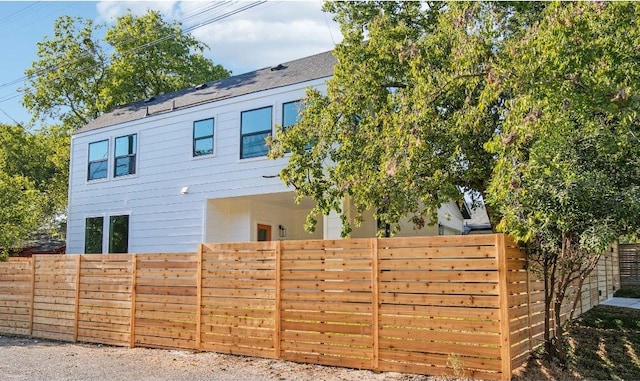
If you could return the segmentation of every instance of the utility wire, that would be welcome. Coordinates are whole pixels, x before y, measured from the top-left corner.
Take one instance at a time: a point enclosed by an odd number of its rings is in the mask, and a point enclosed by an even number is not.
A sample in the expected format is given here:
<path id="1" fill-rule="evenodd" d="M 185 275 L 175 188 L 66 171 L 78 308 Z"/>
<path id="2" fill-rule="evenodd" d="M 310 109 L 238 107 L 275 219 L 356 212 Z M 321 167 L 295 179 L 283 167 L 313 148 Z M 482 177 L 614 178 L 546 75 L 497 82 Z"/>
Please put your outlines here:
<path id="1" fill-rule="evenodd" d="M 35 2 L 28 5 L 27 6 L 7 15 L 1 18 L 0 19 L 0 23 L 4 24 L 5 20 L 15 20 L 17 19 L 16 15 L 27 12 L 28 9 L 37 6 L 42 6 L 41 2 Z"/>
<path id="2" fill-rule="evenodd" d="M 208 19 L 193 26 L 183 29 L 182 33 L 189 33 L 199 28 L 224 19 L 245 11 L 265 3 L 267 1 L 256 1 L 219 15 Z M 121 53 L 123 55 L 135 53 L 177 36 L 177 33 L 172 33 L 148 43 L 144 44 Z M 4 84 L 0 85 L 0 88 L 2 88 L 21 83 L 30 78 L 44 74 L 57 68 L 58 66 L 50 68 L 44 68 L 37 71 L 31 75 L 22 77 Z M 196 17 L 205 13 L 210 10 L 215 9 L 223 5 L 227 5 L 229 3 L 222 3 L 218 2 L 210 6 L 191 15 L 185 19 Z M 88 52 L 81 55 L 74 60 L 65 64 L 65 66 L 73 64 L 91 56 Z M 0 103 L 20 96 L 20 94 L 15 95 L 11 95 L 0 98 Z M 76 71 L 70 74 L 80 74 L 88 69 L 85 69 Z M 110 62 L 110 58 L 106 58 L 106 63 Z"/>
<path id="3" fill-rule="evenodd" d="M 5 111 L 4 109 L 0 108 L 0 112 L 1 112 L 14 122 L 16 125 L 20 125 L 22 124 L 18 122 Z"/>
<path id="4" fill-rule="evenodd" d="M 20 31 L 29 28 L 30 25 L 41 23 L 42 20 L 54 13 L 59 13 L 78 4 L 77 2 L 71 2 L 67 3 L 61 2 L 46 2 L 45 4 L 41 4 L 41 7 L 31 10 L 30 14 L 29 14 L 24 17 L 20 17 L 13 20 L 13 23 L 19 25 L 11 30 L 3 31 L 0 35 L 5 36 L 15 36 Z M 44 11 L 44 9 L 61 3 L 63 6 L 53 10 L 48 11 Z M 11 25 L 11 22 L 0 24 L 0 28 L 7 25 Z M 36 10 L 41 13 L 39 17 L 34 17 Z"/>
<path id="5" fill-rule="evenodd" d="M 26 75 L 12 81 L 2 84 L 0 84 L 0 88 L 2 88 L 21 83 L 30 78 L 34 76 L 38 76 L 55 69 L 55 68 L 45 68 L 41 69 L 30 75 Z M 193 12 L 193 14 L 185 18 L 185 20 L 191 18 L 204 14 L 206 11 L 217 8 L 221 6 L 228 5 L 230 2 L 215 2 L 214 4 L 209 6 L 204 10 L 199 10 Z M 92 56 L 92 54 L 88 52 L 84 52 L 84 53 L 75 58 L 74 60 L 67 63 L 69 65 L 76 63 L 84 59 Z M 151 46 L 155 44 L 155 43 L 159 43 L 175 36 L 175 34 L 171 34 L 146 44 L 144 46 Z M 124 52 L 121 54 L 127 54 L 138 51 L 134 48 Z M 134 38 L 132 38 L 124 42 L 127 43 L 133 42 Z M 185 32 L 183 29 L 183 33 Z"/>

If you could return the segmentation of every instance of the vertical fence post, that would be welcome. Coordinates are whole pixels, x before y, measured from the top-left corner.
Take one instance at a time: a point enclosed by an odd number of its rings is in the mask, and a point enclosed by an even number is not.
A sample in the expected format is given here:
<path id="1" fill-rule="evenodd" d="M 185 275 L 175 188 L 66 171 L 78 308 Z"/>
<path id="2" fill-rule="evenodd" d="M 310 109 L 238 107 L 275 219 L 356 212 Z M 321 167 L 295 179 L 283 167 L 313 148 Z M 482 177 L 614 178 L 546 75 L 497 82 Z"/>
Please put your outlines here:
<path id="1" fill-rule="evenodd" d="M 527 290 L 527 297 L 528 329 L 527 327 L 528 335 L 529 351 L 531 352 L 533 351 L 532 332 L 532 312 L 531 289 L 531 278 L 530 269 L 528 263 L 528 257 L 527 260 L 526 276 Z"/>
<path id="2" fill-rule="evenodd" d="M 372 369 L 376 371 L 379 367 L 379 267 L 378 238 L 372 238 L 371 241 L 372 266 L 371 267 L 372 275 L 371 273 L 372 283 L 372 330 L 371 328 L 372 336 Z"/>
<path id="3" fill-rule="evenodd" d="M 132 258 L 131 285 L 131 296 L 130 319 L 130 326 L 129 333 L 130 331 L 129 343 L 129 347 L 132 348 L 135 346 L 135 327 L 136 305 L 136 295 L 137 273 L 137 254 L 132 254 Z"/>
<path id="4" fill-rule="evenodd" d="M 76 261 L 75 287 L 75 296 L 74 331 L 74 336 L 73 341 L 77 342 L 78 340 L 79 311 L 80 287 L 81 267 L 82 259 L 82 254 L 77 254 Z"/>
<path id="5" fill-rule="evenodd" d="M 202 310 L 202 285 L 203 249 L 203 245 L 201 242 L 198 247 L 197 268 L 197 299 L 196 322 L 196 347 L 199 351 L 201 348 L 201 344 Z"/>
<path id="6" fill-rule="evenodd" d="M 511 379 L 511 367 L 510 334 L 507 276 L 508 269 L 506 257 L 506 247 L 504 234 L 496 234 L 495 237 L 496 252 L 498 264 L 500 313 L 500 334 L 501 338 L 500 342 L 502 367 L 501 365 L 502 379 Z"/>
<path id="7" fill-rule="evenodd" d="M 36 268 L 35 264 L 36 260 L 36 256 L 32 254 L 31 261 L 31 290 L 29 320 L 29 336 L 33 336 L 33 330 L 34 308 L 35 290 Z"/>
<path id="8" fill-rule="evenodd" d="M 277 241 L 275 248 L 275 303 L 274 320 L 275 326 L 274 331 L 274 350 L 275 358 L 279 359 L 281 356 L 281 285 L 281 268 L 282 246 L 282 241 Z"/>

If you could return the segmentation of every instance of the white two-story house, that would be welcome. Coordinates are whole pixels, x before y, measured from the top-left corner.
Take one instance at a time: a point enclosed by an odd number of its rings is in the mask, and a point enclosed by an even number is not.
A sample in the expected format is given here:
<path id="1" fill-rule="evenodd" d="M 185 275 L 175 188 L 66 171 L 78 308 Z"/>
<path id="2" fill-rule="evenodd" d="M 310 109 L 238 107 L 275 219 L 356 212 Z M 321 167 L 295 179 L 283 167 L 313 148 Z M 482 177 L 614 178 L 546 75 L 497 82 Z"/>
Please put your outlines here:
<path id="1" fill-rule="evenodd" d="M 292 125 L 298 117 L 298 104 L 309 86 L 326 91 L 326 82 L 332 75 L 335 60 L 330 51 L 275 66 L 213 82 L 117 108 L 101 116 L 72 135 L 67 243 L 67 253 L 150 252 L 175 252 L 194 251 L 200 242 L 239 242 L 284 239 L 332 239 L 340 236 L 340 221 L 337 215 L 322 216 L 314 233 L 303 231 L 305 218 L 312 206 L 310 199 L 295 205 L 293 190 L 286 187 L 277 176 L 287 159 L 272 160 L 267 158 L 266 136 L 273 134 L 275 125 Z M 398 235 L 462 234 L 464 219 L 455 203 L 443 205 L 439 213 L 439 225 L 416 230 L 408 225 Z M 352 233 L 352 237 L 375 237 L 377 224 L 372 218 Z"/>

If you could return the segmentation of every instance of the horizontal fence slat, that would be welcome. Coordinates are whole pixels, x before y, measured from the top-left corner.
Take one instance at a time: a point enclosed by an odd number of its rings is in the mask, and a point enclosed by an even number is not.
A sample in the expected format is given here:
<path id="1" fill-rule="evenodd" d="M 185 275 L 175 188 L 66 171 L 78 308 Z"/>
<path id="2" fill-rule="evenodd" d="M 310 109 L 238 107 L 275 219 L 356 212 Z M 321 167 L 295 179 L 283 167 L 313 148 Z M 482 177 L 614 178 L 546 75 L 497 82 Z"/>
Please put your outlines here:
<path id="1" fill-rule="evenodd" d="M 543 284 L 527 269 L 527 257 L 508 237 L 482 236 L 454 236 L 202 244 L 200 256 L 195 253 L 101 254 L 37 256 L 32 259 L 0 263 L 0 332 L 67 341 L 77 340 L 114 345 L 203 350 L 360 368 L 453 376 L 452 360 L 458 361 L 469 377 L 501 379 L 504 364 L 516 367 L 523 363 L 531 348 L 541 344 L 544 328 Z M 630 258 L 628 248 L 622 245 L 603 258 L 581 292 L 572 284 L 566 298 L 579 297 L 579 313 L 590 309 L 608 296 L 597 293 L 618 283 L 609 274 L 623 278 L 634 274 L 637 257 Z M 501 316 L 507 316 L 508 342 L 502 342 Z M 570 302 L 562 305 L 561 318 L 569 318 Z M 502 359 L 503 345 L 510 345 L 510 359 Z M 505 263 L 505 274 L 499 272 L 498 263 Z M 495 243 L 502 241 L 507 245 L 499 250 Z M 621 269 L 614 268 L 619 256 Z M 501 299 L 502 286 L 508 294 Z"/>

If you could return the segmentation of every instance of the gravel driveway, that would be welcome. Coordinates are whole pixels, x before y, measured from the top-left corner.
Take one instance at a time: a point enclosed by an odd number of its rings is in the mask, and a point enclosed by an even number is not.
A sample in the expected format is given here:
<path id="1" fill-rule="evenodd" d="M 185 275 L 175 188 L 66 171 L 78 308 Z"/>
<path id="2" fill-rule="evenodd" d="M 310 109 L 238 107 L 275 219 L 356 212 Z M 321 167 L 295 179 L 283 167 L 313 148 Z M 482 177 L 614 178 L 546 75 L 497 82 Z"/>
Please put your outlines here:
<path id="1" fill-rule="evenodd" d="M 133 349 L 90 344 L 74 344 L 19 337 L 0 336 L 0 380 L 11 380 L 30 381 L 39 380 L 46 381 L 99 380 L 103 381 L 174 380 L 186 380 L 190 381 L 211 380 L 221 381 L 228 380 L 266 381 L 271 380 L 314 381 L 318 380 L 329 381 L 335 380 L 352 381 L 384 380 L 397 381 L 423 381 L 439 379 L 424 376 L 394 373 L 376 373 L 369 371 L 304 364 L 299 364 L 285 361 L 210 353 L 193 353 L 184 351 L 137 348 Z"/>

